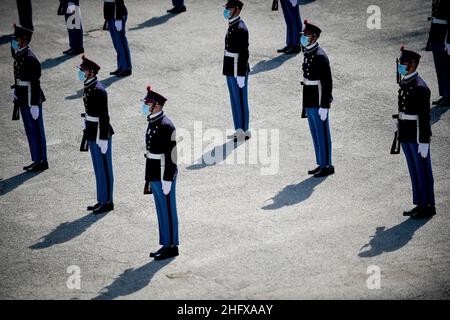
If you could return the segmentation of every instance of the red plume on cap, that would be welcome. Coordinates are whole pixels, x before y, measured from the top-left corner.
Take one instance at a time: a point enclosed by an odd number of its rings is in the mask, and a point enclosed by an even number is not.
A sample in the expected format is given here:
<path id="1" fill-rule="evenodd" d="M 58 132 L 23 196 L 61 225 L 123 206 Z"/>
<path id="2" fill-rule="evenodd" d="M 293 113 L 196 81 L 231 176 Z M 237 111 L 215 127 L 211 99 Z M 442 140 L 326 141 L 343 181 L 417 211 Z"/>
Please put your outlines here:
<path id="1" fill-rule="evenodd" d="M 152 89 L 150 85 L 147 86 L 147 91 L 151 91 Z"/>
<path id="2" fill-rule="evenodd" d="M 402 44 L 400 48 L 400 51 L 403 51 L 405 48 L 406 47 Z"/>
<path id="3" fill-rule="evenodd" d="M 304 24 L 310 23 L 309 22 L 306 18 L 304 21 Z"/>

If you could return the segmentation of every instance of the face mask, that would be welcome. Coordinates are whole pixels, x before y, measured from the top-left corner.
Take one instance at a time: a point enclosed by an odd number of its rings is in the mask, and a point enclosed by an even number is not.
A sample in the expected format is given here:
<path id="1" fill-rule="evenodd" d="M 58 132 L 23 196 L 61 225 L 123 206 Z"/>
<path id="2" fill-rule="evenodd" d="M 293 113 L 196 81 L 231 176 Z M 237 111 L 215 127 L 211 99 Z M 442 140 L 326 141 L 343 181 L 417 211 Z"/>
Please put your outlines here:
<path id="1" fill-rule="evenodd" d="M 84 82 L 85 80 L 86 82 L 86 77 L 87 79 L 85 72 L 81 71 L 83 70 L 78 70 L 78 78 L 79 80 Z"/>
<path id="2" fill-rule="evenodd" d="M 12 49 L 17 50 L 19 50 L 19 45 L 17 40 L 13 39 L 11 42 L 11 45 Z"/>
<path id="3" fill-rule="evenodd" d="M 142 112 L 144 116 L 148 116 L 150 113 L 149 106 L 147 104 L 143 103 L 141 107 L 141 112 Z"/>
<path id="4" fill-rule="evenodd" d="M 300 42 L 303 47 L 307 47 L 310 43 L 310 41 L 308 37 L 304 35 L 302 35 L 300 39 Z"/>
<path id="5" fill-rule="evenodd" d="M 231 18 L 232 14 L 231 10 L 230 9 L 226 9 L 225 7 L 223 14 L 224 18 L 228 20 L 229 19 Z"/>
<path id="6" fill-rule="evenodd" d="M 407 68 L 407 66 L 402 64 L 398 64 L 398 71 L 400 75 L 404 76 L 408 73 Z"/>

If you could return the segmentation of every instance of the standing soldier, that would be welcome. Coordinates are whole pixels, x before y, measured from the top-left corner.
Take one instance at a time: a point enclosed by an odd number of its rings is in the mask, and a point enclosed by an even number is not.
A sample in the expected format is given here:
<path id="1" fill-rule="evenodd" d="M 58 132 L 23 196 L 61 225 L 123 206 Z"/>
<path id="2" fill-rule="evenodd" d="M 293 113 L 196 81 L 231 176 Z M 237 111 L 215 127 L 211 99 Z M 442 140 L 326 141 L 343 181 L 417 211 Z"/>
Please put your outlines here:
<path id="1" fill-rule="evenodd" d="M 70 55 L 76 55 L 84 53 L 83 42 L 83 32 L 81 18 L 81 14 L 79 4 L 79 0 L 60 0 L 60 4 L 58 10 L 58 15 L 65 15 L 65 20 L 66 26 L 68 30 L 69 42 L 69 49 L 63 52 L 63 54 Z"/>
<path id="2" fill-rule="evenodd" d="M 107 23 L 110 32 L 114 47 L 117 53 L 117 61 L 118 69 L 110 73 L 111 75 L 115 75 L 119 77 L 125 77 L 132 74 L 131 56 L 126 35 L 126 23 L 128 14 L 127 9 L 124 3 L 124 0 L 104 0 L 104 17 Z"/>
<path id="3" fill-rule="evenodd" d="M 426 83 L 418 74 L 417 69 L 421 56 L 415 52 L 402 48 L 398 68 L 398 73 L 404 77 L 400 82 L 400 87 L 398 101 L 399 105 L 398 124 L 398 139 L 404 152 L 406 159 L 412 183 L 413 203 L 417 206 L 410 211 L 403 212 L 405 216 L 410 216 L 413 218 L 424 218 L 432 216 L 436 214 L 435 208 L 434 185 L 429 148 L 430 148 L 431 127 L 430 120 L 430 99 L 431 93 Z"/>
<path id="4" fill-rule="evenodd" d="M 153 192 L 158 219 L 159 231 L 161 248 L 156 252 L 150 253 L 150 257 L 152 257 L 156 260 L 161 260 L 173 257 L 178 256 L 178 247 L 179 243 L 178 234 L 178 223 L 175 194 L 176 190 L 177 168 L 177 153 L 175 137 L 175 128 L 172 122 L 164 113 L 162 109 L 167 99 L 159 94 L 151 90 L 150 85 L 147 89 L 147 94 L 143 100 L 142 111 L 149 122 L 146 133 L 146 161 L 144 194 L 149 194 Z"/>
<path id="5" fill-rule="evenodd" d="M 36 172 L 48 169 L 46 142 L 42 110 L 42 104 L 45 100 L 44 94 L 40 87 L 41 67 L 40 63 L 32 51 L 29 47 L 33 31 L 20 26 L 14 25 L 14 34 L 11 41 L 11 46 L 14 53 L 14 71 L 15 83 L 12 87 L 12 96 L 14 100 L 15 111 L 13 115 L 13 120 L 19 120 L 19 109 L 22 116 L 33 163 L 22 168 L 29 172 Z"/>
<path id="6" fill-rule="evenodd" d="M 329 123 L 329 113 L 330 105 L 333 100 L 332 93 L 332 78 L 329 60 L 325 52 L 319 45 L 317 41 L 321 33 L 321 29 L 305 20 L 304 23 L 304 31 L 300 40 L 301 44 L 304 48 L 304 61 L 302 66 L 304 80 L 302 81 L 303 89 L 303 107 L 306 111 L 314 146 L 316 159 L 318 167 L 307 172 L 315 177 L 322 177 L 334 174 L 334 168 L 332 164 L 332 147 Z"/>
<path id="7" fill-rule="evenodd" d="M 108 108 L 107 93 L 104 86 L 97 80 L 97 75 L 100 68 L 96 63 L 88 59 L 83 54 L 82 62 L 79 66 L 78 76 L 80 80 L 84 82 L 84 90 L 83 99 L 86 113 L 83 114 L 84 138 L 87 142 L 91 155 L 96 179 L 97 197 L 97 204 L 88 207 L 87 210 L 91 211 L 95 214 L 98 214 L 110 211 L 114 209 L 113 198 L 113 184 L 112 155 L 112 136 L 114 132 L 110 124 L 110 118 L 108 112 Z"/>
<path id="8" fill-rule="evenodd" d="M 432 7 L 431 30 L 430 28 L 429 39 L 433 55 L 438 82 L 439 92 L 440 98 L 432 103 L 438 106 L 450 106 L 450 64 L 449 57 L 450 51 L 445 49 L 449 47 L 450 39 L 450 25 L 449 25 L 450 9 L 449 0 L 433 0 Z"/>
<path id="9" fill-rule="evenodd" d="M 21 26 L 30 30 L 34 30 L 33 26 L 32 17 L 32 5 L 31 0 L 16 0 L 19 18 L 19 22 Z"/>
<path id="10" fill-rule="evenodd" d="M 277 53 L 296 54 L 301 51 L 301 47 L 299 43 L 299 34 L 302 30 L 302 26 L 299 7 L 299 0 L 280 0 L 283 13 L 286 24 L 286 46 L 283 48 L 278 50 Z"/>
<path id="11" fill-rule="evenodd" d="M 176 14 L 178 14 L 184 12 L 187 10 L 185 5 L 184 4 L 184 0 L 172 0 L 172 2 L 173 8 L 166 11 L 169 13 Z"/>
<path id="12" fill-rule="evenodd" d="M 233 139 L 236 141 L 250 138 L 251 134 L 249 130 L 248 84 L 249 64 L 249 36 L 247 28 L 244 22 L 240 17 L 240 13 L 244 4 L 239 0 L 229 0 L 225 5 L 224 16 L 229 22 L 229 26 L 225 41 L 225 49 L 223 67 L 223 73 L 226 77 L 230 96 L 233 119 L 236 132 L 227 138 Z"/>

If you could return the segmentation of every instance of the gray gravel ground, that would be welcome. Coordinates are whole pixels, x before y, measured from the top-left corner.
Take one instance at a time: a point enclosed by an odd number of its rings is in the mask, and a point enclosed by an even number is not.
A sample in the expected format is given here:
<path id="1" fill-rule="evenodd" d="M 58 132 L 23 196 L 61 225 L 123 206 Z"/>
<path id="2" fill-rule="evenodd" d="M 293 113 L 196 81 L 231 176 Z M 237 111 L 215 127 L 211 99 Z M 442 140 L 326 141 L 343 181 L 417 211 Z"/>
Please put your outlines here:
<path id="1" fill-rule="evenodd" d="M 143 196 L 145 119 L 140 113 L 140 100 L 148 83 L 169 98 L 166 111 L 178 128 L 193 131 L 195 121 L 202 121 L 203 129 L 217 128 L 223 132 L 232 127 L 228 93 L 222 71 L 223 41 L 227 26 L 222 16 L 222 0 L 187 0 L 188 12 L 177 16 L 166 16 L 170 1 L 127 0 L 129 12 L 127 30 L 134 66 L 132 77 L 119 80 L 108 76 L 115 68 L 115 54 L 109 34 L 102 30 L 102 1 L 82 1 L 86 54 L 102 66 L 99 76 L 107 82 L 112 123 L 117 133 L 113 138 L 116 210 L 97 218 L 85 212 L 86 205 L 95 202 L 95 183 L 89 155 L 78 151 L 81 135 L 80 112 L 84 110 L 79 91 L 83 85 L 76 79 L 76 66 L 81 58 L 61 59 L 60 53 L 67 48 L 67 34 L 62 17 L 56 16 L 57 1 L 34 1 L 35 36 L 32 46 L 43 65 L 42 86 L 48 99 L 44 106 L 50 169 L 38 175 L 23 174 L 20 167 L 29 163 L 29 153 L 22 122 L 11 122 L 11 102 L 7 99 L 12 78 L 12 60 L 7 42 L 0 45 L 0 179 L 0 299 L 308 299 L 403 299 L 448 298 L 450 287 L 449 178 L 450 112 L 434 109 L 432 155 L 438 215 L 428 221 L 413 221 L 402 217 L 402 210 L 411 208 L 410 182 L 404 157 L 388 154 L 393 135 L 391 114 L 396 111 L 397 93 L 394 65 L 401 43 L 420 51 L 423 57 L 419 70 L 431 89 L 433 98 L 437 97 L 437 82 L 431 53 L 423 51 L 428 36 L 431 1 L 415 0 L 333 0 L 303 1 L 301 15 L 320 25 L 324 31 L 320 42 L 330 56 L 334 81 L 334 102 L 331 114 L 335 175 L 321 181 L 309 178 L 306 172 L 314 166 L 313 151 L 307 121 L 301 118 L 300 55 L 289 59 L 277 55 L 275 50 L 284 44 L 284 23 L 281 12 L 270 12 L 271 0 L 247 0 L 242 16 L 250 29 L 252 74 L 250 81 L 251 128 L 256 132 L 261 129 L 279 129 L 279 171 L 273 175 L 262 175 L 258 164 L 180 165 L 177 195 L 180 226 L 181 256 L 167 262 L 153 262 L 148 257 L 149 251 L 158 248 L 157 220 L 152 198 Z M 14 0 L 0 1 L 0 35 L 10 34 L 12 22 L 18 21 Z M 381 7 L 383 28 L 371 31 L 366 27 L 367 9 L 372 3 Z M 381 269 L 381 289 L 369 290 L 366 284 L 367 269 L 372 264 Z M 70 265 L 80 266 L 82 288 L 71 291 L 66 285 Z M 213 148 L 205 142 L 203 154 Z M 228 158 L 246 146 L 241 144 Z"/>

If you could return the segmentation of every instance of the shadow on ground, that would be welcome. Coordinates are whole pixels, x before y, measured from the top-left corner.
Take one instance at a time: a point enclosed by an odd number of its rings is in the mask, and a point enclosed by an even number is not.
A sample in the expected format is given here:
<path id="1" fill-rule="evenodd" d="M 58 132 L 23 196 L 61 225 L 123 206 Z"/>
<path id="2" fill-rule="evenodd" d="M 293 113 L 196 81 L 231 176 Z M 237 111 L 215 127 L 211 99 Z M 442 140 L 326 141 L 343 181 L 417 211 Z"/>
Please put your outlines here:
<path id="1" fill-rule="evenodd" d="M 228 156 L 239 146 L 246 141 L 241 141 L 235 142 L 231 140 L 222 145 L 214 147 L 213 149 L 206 153 L 202 155 L 202 157 L 191 165 L 185 168 L 191 170 L 195 170 L 202 169 L 209 166 L 213 166 L 227 159 Z"/>
<path id="2" fill-rule="evenodd" d="M 410 218 L 389 229 L 384 226 L 376 228 L 375 234 L 371 237 L 372 239 L 360 249 L 358 256 L 364 258 L 377 256 L 387 252 L 392 252 L 400 249 L 406 245 L 412 239 L 415 232 L 427 223 L 431 219 L 410 219 Z M 367 248 L 367 250 L 361 251 Z"/>
<path id="3" fill-rule="evenodd" d="M 153 27 L 166 23 L 167 21 L 176 16 L 177 15 L 175 15 L 168 13 L 167 14 L 157 17 L 153 17 L 150 19 L 142 23 L 141 23 L 137 26 L 129 29 L 129 31 L 139 30 L 141 29 Z"/>
<path id="4" fill-rule="evenodd" d="M 272 210 L 279 209 L 286 206 L 291 206 L 302 202 L 306 200 L 311 196 L 314 191 L 316 186 L 325 181 L 327 177 L 319 178 L 309 177 L 309 178 L 297 184 L 287 186 L 276 194 L 271 200 L 273 201 L 272 204 L 267 205 L 261 208 L 267 210 Z"/>
<path id="5" fill-rule="evenodd" d="M 84 216 L 77 220 L 70 222 L 65 222 L 61 224 L 48 234 L 39 239 L 39 242 L 29 247 L 31 249 L 44 249 L 55 245 L 64 243 L 69 241 L 79 236 L 87 230 L 91 226 L 96 222 L 106 216 L 106 214 L 101 214 L 97 215 L 90 213 L 88 215 Z"/>
<path id="6" fill-rule="evenodd" d="M 0 180 L 0 196 L 2 196 L 12 191 L 23 184 L 28 180 L 38 175 L 43 172 L 37 172 L 31 173 L 27 172 L 23 172 L 23 173 L 17 175 L 6 179 L 4 180 Z"/>
<path id="7" fill-rule="evenodd" d="M 114 83 L 123 79 L 125 79 L 122 77 L 111 76 L 103 80 L 99 79 L 99 81 L 103 84 L 105 88 L 107 88 Z M 66 97 L 65 99 L 68 100 L 72 100 L 81 98 L 83 95 L 84 89 L 80 89 L 74 94 Z"/>
<path id="8" fill-rule="evenodd" d="M 174 258 L 165 260 L 149 262 L 138 268 L 131 268 L 126 270 L 115 279 L 112 284 L 104 288 L 100 294 L 92 300 L 108 300 L 132 294 L 144 288 L 149 284 L 156 273 L 164 267 L 174 260 Z"/>

